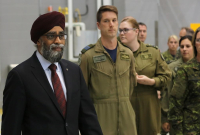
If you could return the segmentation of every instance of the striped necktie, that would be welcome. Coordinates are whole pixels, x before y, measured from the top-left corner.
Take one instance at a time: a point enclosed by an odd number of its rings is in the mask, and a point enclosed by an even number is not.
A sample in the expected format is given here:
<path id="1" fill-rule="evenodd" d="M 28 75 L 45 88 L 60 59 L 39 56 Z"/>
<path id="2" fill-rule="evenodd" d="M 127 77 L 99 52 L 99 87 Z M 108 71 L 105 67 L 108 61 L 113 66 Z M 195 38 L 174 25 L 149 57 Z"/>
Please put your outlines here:
<path id="1" fill-rule="evenodd" d="M 54 90 L 55 95 L 58 103 L 62 112 L 62 113 L 65 118 L 66 110 L 66 101 L 62 87 L 58 74 L 56 72 L 57 66 L 55 64 L 51 64 L 49 67 L 49 68 L 51 71 L 51 78 Z"/>

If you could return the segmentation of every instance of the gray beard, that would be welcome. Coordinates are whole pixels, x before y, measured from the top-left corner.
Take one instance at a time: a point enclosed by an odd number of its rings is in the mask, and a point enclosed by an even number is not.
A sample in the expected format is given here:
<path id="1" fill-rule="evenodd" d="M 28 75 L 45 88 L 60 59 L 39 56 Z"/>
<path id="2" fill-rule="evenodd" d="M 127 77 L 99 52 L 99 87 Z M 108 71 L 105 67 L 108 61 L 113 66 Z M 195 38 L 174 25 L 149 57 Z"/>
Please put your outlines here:
<path id="1" fill-rule="evenodd" d="M 63 51 L 64 45 L 62 44 L 52 44 L 48 47 L 43 41 L 42 44 L 41 52 L 44 58 L 52 63 L 60 61 L 63 55 Z M 61 49 L 61 51 L 57 51 L 51 50 L 55 47 L 60 47 Z"/>

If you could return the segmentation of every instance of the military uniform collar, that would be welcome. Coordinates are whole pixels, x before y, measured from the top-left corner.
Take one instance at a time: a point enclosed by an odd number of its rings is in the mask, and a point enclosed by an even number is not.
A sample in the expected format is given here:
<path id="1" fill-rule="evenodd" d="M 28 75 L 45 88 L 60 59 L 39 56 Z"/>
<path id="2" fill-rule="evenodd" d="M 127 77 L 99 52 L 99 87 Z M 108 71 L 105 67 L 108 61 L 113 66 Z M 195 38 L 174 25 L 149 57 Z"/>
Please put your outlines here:
<path id="1" fill-rule="evenodd" d="M 144 43 L 139 40 L 138 41 L 140 45 L 140 46 L 136 52 L 136 53 L 133 54 L 137 56 L 140 52 L 144 52 L 148 51 L 148 49 Z"/>
<path id="2" fill-rule="evenodd" d="M 140 45 L 139 50 L 138 48 L 138 52 L 143 52 L 148 51 L 148 49 L 144 43 L 139 40 L 138 41 Z"/>
<path id="3" fill-rule="evenodd" d="M 183 59 L 182 58 L 182 57 L 178 59 L 180 62 L 180 63 L 184 63 Z"/>
<path id="4" fill-rule="evenodd" d="M 198 63 L 196 57 L 195 57 L 190 60 L 185 63 L 187 63 L 191 64 L 196 63 L 194 64 Z"/>
<path id="5" fill-rule="evenodd" d="M 194 57 L 194 58 L 188 61 L 187 63 L 188 65 L 192 65 L 192 68 L 196 70 L 200 70 L 200 66 L 199 68 L 200 63 L 198 62 L 197 61 L 196 57 Z"/>
<path id="6" fill-rule="evenodd" d="M 168 48 L 167 53 L 168 55 L 172 56 L 170 53 L 169 49 Z"/>
<path id="7" fill-rule="evenodd" d="M 102 44 L 101 39 L 102 38 L 99 38 L 96 44 L 95 49 L 96 52 L 106 52 L 106 51 Z M 117 45 L 117 50 L 118 48 L 120 52 L 124 52 L 125 50 L 122 46 L 120 42 L 118 41 L 117 40 L 118 47 Z"/>
<path id="8" fill-rule="evenodd" d="M 168 54 L 166 55 L 171 56 L 171 58 L 174 58 L 171 54 L 168 48 L 167 53 Z M 178 53 L 179 53 L 177 49 L 175 56 L 176 59 L 178 57 Z"/>

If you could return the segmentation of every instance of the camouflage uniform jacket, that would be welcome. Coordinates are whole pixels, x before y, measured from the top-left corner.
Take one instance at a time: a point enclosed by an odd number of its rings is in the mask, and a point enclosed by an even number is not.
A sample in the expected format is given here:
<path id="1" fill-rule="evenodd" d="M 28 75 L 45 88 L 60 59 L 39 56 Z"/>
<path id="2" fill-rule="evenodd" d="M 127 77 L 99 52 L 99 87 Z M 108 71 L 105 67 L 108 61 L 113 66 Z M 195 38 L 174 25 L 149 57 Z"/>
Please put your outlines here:
<path id="1" fill-rule="evenodd" d="M 167 114 L 169 109 L 169 96 L 173 85 L 173 81 L 176 75 L 176 74 L 178 67 L 182 65 L 183 63 L 183 62 L 182 58 L 179 58 L 179 59 L 173 62 L 168 65 L 169 68 L 172 72 L 172 76 L 171 81 L 169 81 L 167 85 L 167 90 L 166 88 L 164 93 L 163 91 L 162 97 L 163 95 L 161 103 L 162 110 L 164 111 L 164 114 L 162 114 L 162 123 L 168 122 L 167 118 Z"/>
<path id="2" fill-rule="evenodd" d="M 178 68 L 177 73 L 171 93 L 169 107 L 168 119 L 170 123 L 175 134 L 182 135 L 199 135 L 200 133 L 200 63 L 197 62 L 196 58 L 194 58 L 185 64 L 184 64 Z"/>
<path id="3" fill-rule="evenodd" d="M 178 59 L 178 50 L 176 53 L 175 57 L 174 57 L 170 54 L 169 49 L 161 54 L 163 55 L 163 56 L 167 64 L 171 63 L 173 61 Z"/>

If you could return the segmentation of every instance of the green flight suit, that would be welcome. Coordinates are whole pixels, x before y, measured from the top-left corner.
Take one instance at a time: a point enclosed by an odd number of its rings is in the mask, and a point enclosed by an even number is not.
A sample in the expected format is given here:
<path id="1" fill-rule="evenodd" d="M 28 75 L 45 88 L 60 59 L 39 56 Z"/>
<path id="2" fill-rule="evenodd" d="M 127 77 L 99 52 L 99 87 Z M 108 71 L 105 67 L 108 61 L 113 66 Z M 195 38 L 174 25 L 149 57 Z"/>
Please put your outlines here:
<path id="1" fill-rule="evenodd" d="M 174 80 L 174 82 L 169 101 L 169 108 L 168 119 L 171 125 L 171 128 L 175 135 L 200 135 L 200 64 L 195 57 L 193 59 L 187 62 L 178 68 L 176 76 Z"/>
<path id="2" fill-rule="evenodd" d="M 135 86 L 134 91 L 131 97 L 131 102 L 135 111 L 136 115 L 136 120 L 138 135 L 156 135 L 160 133 L 161 125 L 161 111 L 160 101 L 157 96 L 157 89 L 161 90 L 167 83 L 170 79 L 171 75 L 171 72 L 168 67 L 166 63 L 162 57 L 159 50 L 155 47 L 148 45 L 147 45 L 142 42 L 138 41 L 140 43 L 140 47 L 139 48 L 134 54 L 136 66 L 136 72 L 140 75 L 146 75 L 147 77 L 155 79 L 155 84 L 154 86 L 144 85 L 138 83 L 136 87 Z"/>
<path id="3" fill-rule="evenodd" d="M 104 135 L 137 135 L 135 117 L 135 113 L 130 102 L 130 95 L 132 94 L 134 86 L 136 83 L 135 65 L 132 51 L 128 48 L 124 46 L 118 41 L 117 51 L 116 62 L 114 63 L 108 52 L 104 48 L 101 42 L 100 38 L 95 45 L 92 45 L 83 49 L 81 59 L 79 63 L 88 88 L 97 113 L 98 119 L 102 129 Z"/>
<path id="4" fill-rule="evenodd" d="M 163 56 L 167 64 L 169 64 L 175 60 L 177 60 L 179 58 L 179 54 L 177 50 L 175 57 L 174 57 L 170 54 L 169 49 L 161 54 L 163 55 Z"/>

